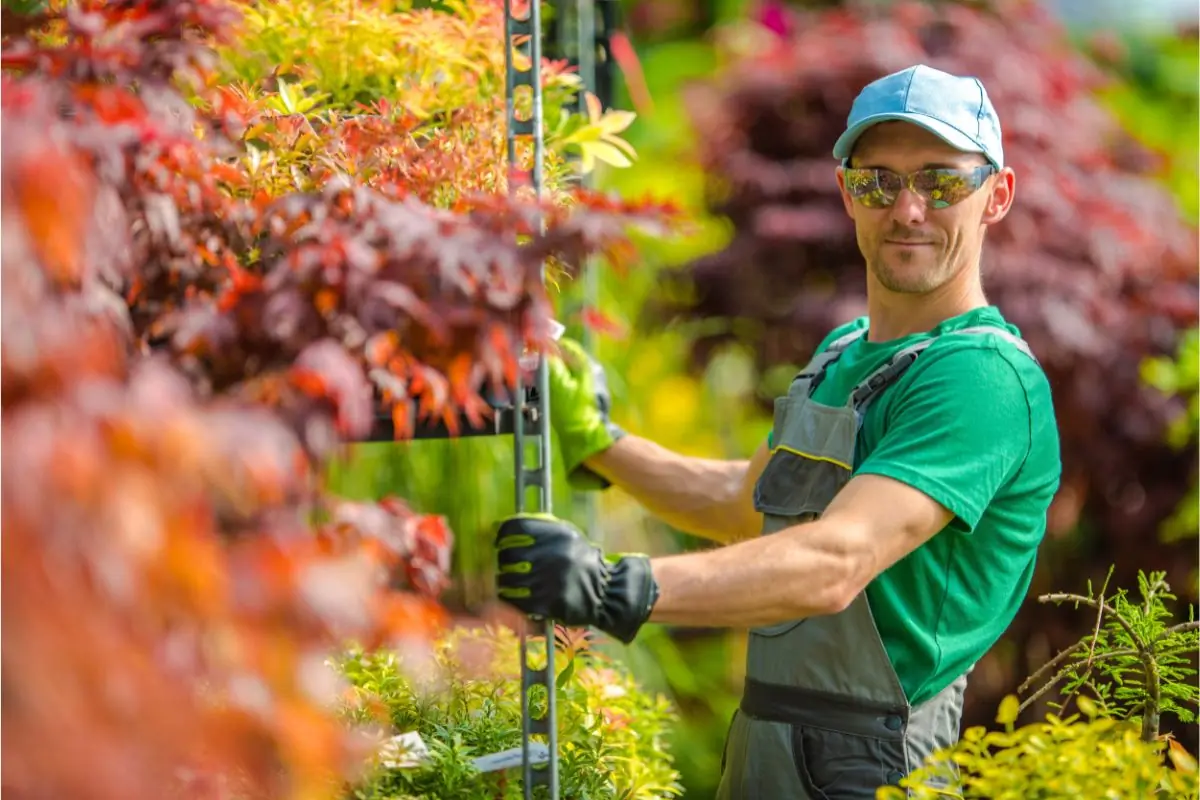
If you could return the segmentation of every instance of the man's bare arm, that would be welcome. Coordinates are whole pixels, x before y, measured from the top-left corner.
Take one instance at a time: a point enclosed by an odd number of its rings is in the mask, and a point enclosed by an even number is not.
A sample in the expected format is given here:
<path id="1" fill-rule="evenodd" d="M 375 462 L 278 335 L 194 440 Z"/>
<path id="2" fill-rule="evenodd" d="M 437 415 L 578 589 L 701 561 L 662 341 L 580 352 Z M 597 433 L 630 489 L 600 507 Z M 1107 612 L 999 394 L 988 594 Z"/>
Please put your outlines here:
<path id="1" fill-rule="evenodd" d="M 587 460 L 587 466 L 633 497 L 651 513 L 680 530 L 724 544 L 754 537 L 759 533 L 761 519 L 753 506 L 753 488 L 769 457 L 765 442 L 750 460 L 729 461 L 688 457 L 673 452 L 647 439 L 630 434 L 620 439 L 611 447 Z"/>
<path id="2" fill-rule="evenodd" d="M 835 498 L 821 519 L 714 551 L 652 559 L 652 569 L 661 594 L 650 621 L 669 624 L 726 627 L 750 627 L 839 612 L 846 607 L 873 578 L 944 528 L 953 515 L 926 494 L 893 479 L 870 474 L 854 477 Z"/>

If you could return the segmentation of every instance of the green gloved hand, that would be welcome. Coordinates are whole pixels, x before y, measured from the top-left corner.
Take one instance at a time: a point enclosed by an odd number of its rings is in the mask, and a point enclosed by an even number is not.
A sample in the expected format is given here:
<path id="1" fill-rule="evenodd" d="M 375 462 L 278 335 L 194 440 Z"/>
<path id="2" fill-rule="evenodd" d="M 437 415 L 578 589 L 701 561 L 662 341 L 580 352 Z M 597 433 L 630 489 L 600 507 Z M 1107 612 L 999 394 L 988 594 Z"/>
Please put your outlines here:
<path id="1" fill-rule="evenodd" d="M 626 433 L 609 419 L 611 400 L 603 368 L 589 356 L 577 342 L 563 338 L 559 342 L 561 356 L 548 358 L 550 397 L 550 420 L 558 441 L 569 484 L 577 490 L 594 490 L 607 488 L 611 483 L 587 467 L 584 460 L 610 447 Z"/>
<path id="2" fill-rule="evenodd" d="M 658 598 L 658 587 L 651 570 L 649 558 L 642 555 L 624 555 L 608 558 L 571 524 L 548 515 L 521 514 L 502 520 L 497 535 L 499 597 L 527 615 L 552 619 L 569 626 L 593 626 L 628 644 L 647 620 Z"/>

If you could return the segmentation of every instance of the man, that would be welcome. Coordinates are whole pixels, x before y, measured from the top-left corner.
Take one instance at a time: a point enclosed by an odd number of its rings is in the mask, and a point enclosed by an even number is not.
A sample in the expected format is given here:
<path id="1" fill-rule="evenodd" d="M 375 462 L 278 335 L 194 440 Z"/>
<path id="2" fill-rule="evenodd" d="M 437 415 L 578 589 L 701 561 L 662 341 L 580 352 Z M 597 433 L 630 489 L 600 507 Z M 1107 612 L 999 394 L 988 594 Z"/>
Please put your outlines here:
<path id="1" fill-rule="evenodd" d="M 854 102 L 845 133 L 835 144 L 836 178 L 865 261 L 868 315 L 833 330 L 776 406 L 773 433 L 748 463 L 682 457 L 608 423 L 604 387 L 574 344 L 552 363 L 551 419 L 570 474 L 619 487 L 670 524 L 727 545 L 714 550 L 653 559 L 638 555 L 607 558 L 570 525 L 547 517 L 520 516 L 502 522 L 498 537 L 500 595 L 525 613 L 599 628 L 628 643 L 645 622 L 749 628 L 746 686 L 726 742 L 719 798 L 874 798 L 877 786 L 893 783 L 958 738 L 966 674 L 1007 628 L 1026 593 L 1061 470 L 1051 391 L 1037 360 L 981 289 L 980 260 L 987 228 L 1002 221 L 1014 200 L 1015 175 L 1004 161 L 999 120 L 981 82 L 918 66 L 882 78 L 865 88 Z"/>

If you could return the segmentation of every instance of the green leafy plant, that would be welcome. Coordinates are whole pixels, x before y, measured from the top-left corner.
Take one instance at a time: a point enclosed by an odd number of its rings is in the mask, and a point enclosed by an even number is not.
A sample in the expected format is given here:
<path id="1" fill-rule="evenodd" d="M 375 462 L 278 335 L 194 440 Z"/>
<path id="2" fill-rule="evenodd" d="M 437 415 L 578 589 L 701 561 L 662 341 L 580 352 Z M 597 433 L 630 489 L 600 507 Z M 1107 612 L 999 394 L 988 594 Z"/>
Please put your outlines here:
<path id="1" fill-rule="evenodd" d="M 1166 602 L 1176 600 L 1162 572 L 1138 573 L 1140 602 L 1132 601 L 1124 588 L 1106 598 L 1107 580 L 1097 595 L 1089 583 L 1088 594 L 1054 593 L 1039 597 L 1040 602 L 1089 607 L 1097 612 L 1093 634 L 1062 652 L 1036 672 L 1021 686 L 1021 692 L 1036 684 L 1047 673 L 1053 676 L 1022 704 L 1022 709 L 1062 682 L 1065 698 L 1055 706 L 1063 710 L 1072 699 L 1083 700 L 1080 692 L 1087 691 L 1104 716 L 1122 720 L 1140 720 L 1142 739 L 1148 742 L 1158 738 L 1161 715 L 1171 713 L 1187 724 L 1197 719 L 1191 707 L 1200 706 L 1200 691 L 1192 678 L 1197 673 L 1186 658 L 1200 651 L 1200 623 L 1190 618 L 1195 608 L 1189 609 L 1189 621 L 1173 624 Z"/>
<path id="2" fill-rule="evenodd" d="M 519 647 L 516 636 L 510 628 L 457 627 L 436 641 L 429 664 L 383 651 L 350 653 L 341 669 L 353 687 L 347 715 L 358 724 L 382 724 L 392 733 L 417 732 L 428 747 L 428 760 L 416 767 L 394 768 L 377 758 L 366 778 L 352 790 L 356 800 L 404 798 L 487 800 L 521 797 L 520 768 L 481 773 L 472 763 L 475 758 L 521 746 Z M 592 648 L 582 632 L 560 630 L 556 650 L 560 788 L 564 798 L 655 800 L 679 795 L 678 776 L 664 742 L 677 715 L 664 698 L 642 691 L 622 664 Z M 545 694 L 531 691 L 531 702 L 535 717 L 545 708 Z M 531 642 L 531 658 L 544 664 L 544 649 Z"/>

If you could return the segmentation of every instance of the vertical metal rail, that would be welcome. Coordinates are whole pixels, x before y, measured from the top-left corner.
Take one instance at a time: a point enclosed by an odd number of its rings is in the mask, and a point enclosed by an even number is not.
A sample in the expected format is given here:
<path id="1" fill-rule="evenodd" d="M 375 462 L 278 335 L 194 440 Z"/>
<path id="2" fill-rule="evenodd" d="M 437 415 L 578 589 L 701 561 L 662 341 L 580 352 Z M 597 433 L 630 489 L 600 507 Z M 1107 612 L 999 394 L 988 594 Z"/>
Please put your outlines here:
<path id="1" fill-rule="evenodd" d="M 596 57 L 598 48 L 595 0 L 557 0 L 559 57 L 563 57 L 576 66 L 582 85 L 577 97 L 574 111 L 587 114 L 586 92 L 596 93 Z M 583 289 L 579 302 L 581 310 L 597 307 L 599 292 L 599 265 L 594 257 L 587 257 L 582 265 L 581 274 Z M 574 493 L 573 502 L 582 512 L 584 529 L 599 544 L 603 545 L 603 537 L 598 525 L 596 492 L 584 491 Z M 581 344 L 585 352 L 595 356 L 596 339 L 593 328 L 585 322 L 581 329 Z M 593 180 L 589 174 L 581 177 L 581 185 L 592 186 Z"/>
<path id="2" fill-rule="evenodd" d="M 540 198 L 543 187 L 544 142 L 541 73 L 542 46 L 540 0 L 509 0 L 505 0 L 506 130 L 508 165 L 508 189 L 511 195 L 519 190 L 521 172 L 518 163 L 518 139 L 531 139 L 533 161 L 529 176 L 535 194 Z M 544 639 L 544 667 L 538 668 L 531 663 L 531 641 L 540 635 L 522 632 L 520 643 L 521 679 L 523 797 L 530 800 L 537 785 L 547 787 L 550 800 L 558 800 L 559 790 L 554 653 L 555 649 L 554 624 L 552 620 L 531 620 L 532 624 L 542 626 L 540 637 Z M 544 359 L 539 358 L 535 374 L 536 394 L 531 398 L 524 388 L 519 373 L 515 390 L 514 442 L 515 505 L 517 513 L 530 512 L 550 513 L 552 509 L 552 481 L 550 463 L 550 434 L 548 373 Z M 539 768 L 534 766 L 532 749 L 535 736 L 545 737 L 549 753 L 548 765 Z M 517 119 L 518 90 L 525 86 L 528 94 L 520 99 L 530 102 L 532 112 L 528 120 Z M 532 713 L 532 692 L 539 687 L 544 691 L 545 713 L 535 718 Z M 514 61 L 514 50 L 528 62 L 528 69 L 518 69 Z M 536 457 L 527 464 L 527 448 L 531 438 L 536 446 Z M 534 503 L 528 504 L 529 489 L 533 489 Z"/>

